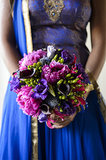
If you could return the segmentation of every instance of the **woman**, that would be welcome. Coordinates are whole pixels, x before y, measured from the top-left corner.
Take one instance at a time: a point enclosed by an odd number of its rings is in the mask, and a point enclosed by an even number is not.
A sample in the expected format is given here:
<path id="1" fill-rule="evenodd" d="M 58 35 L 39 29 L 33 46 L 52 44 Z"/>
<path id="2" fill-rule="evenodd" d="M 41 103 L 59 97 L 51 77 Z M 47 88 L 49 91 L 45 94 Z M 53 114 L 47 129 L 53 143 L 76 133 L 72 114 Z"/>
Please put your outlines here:
<path id="1" fill-rule="evenodd" d="M 13 19 L 10 13 L 10 5 L 8 0 L 0 0 L 0 26 L 1 30 L 0 37 L 0 46 L 2 49 L 1 55 L 11 75 L 18 67 L 18 62 L 24 53 L 41 48 L 45 47 L 49 44 L 55 44 L 56 47 L 65 48 L 69 49 L 70 53 L 75 53 L 78 59 L 78 62 L 82 63 L 83 67 L 91 72 L 95 79 L 97 80 L 105 60 L 105 32 L 105 21 L 104 17 L 105 13 L 105 0 L 100 1 L 98 0 L 66 0 L 57 0 L 59 1 L 51 0 L 28 0 L 15 0 L 13 11 Z M 98 102 L 98 98 L 96 90 L 90 92 L 87 98 L 88 107 L 85 112 L 81 112 L 76 115 L 67 118 L 62 122 L 53 114 L 51 117 L 56 120 L 56 123 L 52 125 L 56 128 L 52 130 L 47 127 L 45 123 L 41 124 L 38 123 L 38 132 L 34 131 L 37 129 L 35 120 L 30 117 L 23 114 L 16 102 L 16 94 L 9 91 L 9 86 L 8 86 L 5 98 L 1 131 L 0 144 L 0 160 L 27 160 L 31 159 L 48 160 L 89 160 L 105 160 L 105 125 L 103 117 L 100 110 L 100 103 Z M 90 54 L 88 49 L 85 44 L 86 38 L 86 26 L 89 21 L 91 25 L 91 34 L 92 50 Z"/>

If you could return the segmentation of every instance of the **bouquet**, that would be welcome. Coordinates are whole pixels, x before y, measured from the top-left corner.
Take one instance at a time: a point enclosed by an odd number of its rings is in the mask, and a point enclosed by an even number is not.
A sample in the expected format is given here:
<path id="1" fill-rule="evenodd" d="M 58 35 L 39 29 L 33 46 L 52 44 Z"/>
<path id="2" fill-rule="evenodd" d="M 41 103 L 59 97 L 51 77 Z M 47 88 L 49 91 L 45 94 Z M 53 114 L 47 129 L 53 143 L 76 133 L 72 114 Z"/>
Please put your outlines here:
<path id="1" fill-rule="evenodd" d="M 87 103 L 84 97 L 86 93 L 85 87 L 89 85 L 89 81 L 88 76 L 85 72 L 84 69 L 80 63 L 76 64 L 76 58 L 75 54 L 70 54 L 68 50 L 64 49 L 58 49 L 56 48 L 52 45 L 48 45 L 47 48 L 43 48 L 32 52 L 27 55 L 25 53 L 24 56 L 19 62 L 19 68 L 15 73 L 14 71 L 12 79 L 10 82 L 10 90 L 16 92 L 17 96 L 16 100 L 18 103 L 23 112 L 24 113 L 31 116 L 36 117 L 42 124 L 42 122 L 46 122 L 49 128 L 52 128 L 52 124 L 53 120 L 50 119 L 50 117 L 51 113 L 55 113 L 57 115 L 62 119 L 64 119 L 64 116 L 68 116 L 80 111 L 81 110 L 85 109 L 87 107 Z"/>

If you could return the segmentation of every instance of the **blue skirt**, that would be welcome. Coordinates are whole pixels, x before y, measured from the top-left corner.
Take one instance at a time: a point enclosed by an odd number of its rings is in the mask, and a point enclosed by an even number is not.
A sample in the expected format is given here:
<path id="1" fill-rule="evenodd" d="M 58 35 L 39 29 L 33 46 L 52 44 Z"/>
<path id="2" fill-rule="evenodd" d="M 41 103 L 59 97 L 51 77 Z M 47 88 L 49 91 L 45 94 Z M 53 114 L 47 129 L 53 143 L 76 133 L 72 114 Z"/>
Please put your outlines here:
<path id="1" fill-rule="evenodd" d="M 105 160 L 106 146 L 106 126 L 102 115 L 100 109 L 96 92 L 94 89 L 89 95 L 87 99 L 88 103 L 88 108 L 84 111 L 79 112 L 72 123 L 61 129 L 49 129 L 46 125 L 45 123 L 39 123 L 38 121 L 38 156 L 39 160 Z M 20 110 L 18 105 L 16 101 L 16 95 L 15 93 L 10 91 L 10 90 L 8 85 L 7 91 L 5 96 L 3 112 L 2 123 L 0 138 L 0 160 L 31 160 L 32 147 L 31 140 L 31 117 L 24 114 L 23 114 L 22 110 Z"/>

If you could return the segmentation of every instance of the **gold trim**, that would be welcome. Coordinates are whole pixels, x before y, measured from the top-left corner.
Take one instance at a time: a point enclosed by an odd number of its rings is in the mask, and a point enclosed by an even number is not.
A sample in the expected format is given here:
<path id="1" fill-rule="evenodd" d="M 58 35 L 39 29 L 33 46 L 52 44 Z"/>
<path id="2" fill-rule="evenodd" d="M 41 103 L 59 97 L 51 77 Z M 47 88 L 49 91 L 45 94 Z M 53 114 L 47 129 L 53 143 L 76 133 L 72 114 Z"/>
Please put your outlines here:
<path id="1" fill-rule="evenodd" d="M 27 51 L 29 53 L 33 51 L 33 45 L 32 41 L 31 28 L 30 21 L 29 12 L 28 1 L 30 0 L 22 0 L 22 6 L 24 21 L 25 29 L 26 37 Z"/>
<path id="2" fill-rule="evenodd" d="M 10 4 L 10 10 L 12 18 L 13 18 L 13 11 L 15 0 L 9 0 Z"/>
<path id="3" fill-rule="evenodd" d="M 32 41 L 31 28 L 29 13 L 29 9 L 28 4 L 29 0 L 22 0 L 22 7 L 24 22 L 26 36 L 27 52 L 28 53 L 32 52 L 33 50 L 33 45 Z M 31 126 L 32 142 L 32 160 L 38 160 L 38 123 L 37 118 L 35 118 L 31 117 Z"/>
<path id="4" fill-rule="evenodd" d="M 31 120 L 31 125 L 32 139 L 32 160 L 38 160 L 38 125 L 37 118 L 32 117 Z"/>
<path id="5" fill-rule="evenodd" d="M 106 104 L 104 99 L 101 93 L 99 85 L 95 79 L 91 72 L 88 72 L 90 71 L 86 69 L 85 72 L 88 74 L 90 82 L 92 83 L 95 91 L 96 91 L 98 98 L 98 102 L 100 106 L 100 109 L 104 119 L 105 124 L 106 122 Z"/>

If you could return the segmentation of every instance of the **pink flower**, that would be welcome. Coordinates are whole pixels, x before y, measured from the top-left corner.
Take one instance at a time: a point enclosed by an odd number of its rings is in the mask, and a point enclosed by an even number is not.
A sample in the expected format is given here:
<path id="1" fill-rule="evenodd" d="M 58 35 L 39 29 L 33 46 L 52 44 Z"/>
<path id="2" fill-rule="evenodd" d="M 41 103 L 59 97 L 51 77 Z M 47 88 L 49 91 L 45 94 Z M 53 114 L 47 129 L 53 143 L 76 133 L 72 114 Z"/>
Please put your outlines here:
<path id="1" fill-rule="evenodd" d="M 49 66 L 50 65 L 44 65 L 42 69 L 42 77 L 44 77 L 49 83 L 50 78 L 51 70 Z"/>
<path id="2" fill-rule="evenodd" d="M 23 111 L 25 114 L 32 116 L 38 116 L 40 114 L 40 110 L 39 105 L 40 107 L 41 101 L 39 100 L 37 100 L 31 97 L 32 93 L 33 95 L 32 87 L 25 86 L 21 88 L 17 93 L 17 99 L 16 100 L 20 106 L 20 107 Z"/>
<path id="3" fill-rule="evenodd" d="M 43 49 L 40 49 L 36 51 L 32 51 L 34 52 L 40 56 L 40 58 L 41 58 L 47 55 L 47 52 L 42 50 Z"/>
<path id="4" fill-rule="evenodd" d="M 69 67 L 67 66 L 69 65 L 62 64 L 58 62 L 54 61 L 53 60 L 50 64 L 50 69 L 51 67 L 52 72 L 57 72 L 57 77 L 58 75 L 57 79 L 60 78 L 58 79 L 64 78 L 64 76 L 68 74 L 70 71 Z"/>
<path id="5" fill-rule="evenodd" d="M 64 66 L 65 65 L 58 62 L 56 62 L 55 60 L 50 63 L 50 68 L 53 69 L 58 69 L 58 70 L 63 68 Z"/>
<path id="6" fill-rule="evenodd" d="M 53 61 L 49 64 L 51 65 L 44 65 L 42 68 L 42 77 L 46 79 L 49 83 L 55 83 L 62 78 L 64 78 L 66 74 L 67 75 L 70 71 L 70 70 L 67 65 L 65 65 L 55 61 Z"/>
<path id="7" fill-rule="evenodd" d="M 34 52 L 27 54 L 29 55 L 24 54 L 24 56 L 19 62 L 19 69 L 22 70 L 27 69 L 28 64 L 29 65 L 33 65 L 33 64 L 38 62 L 38 60 L 44 56 L 46 56 L 46 52 L 41 49 L 40 49 L 36 51 L 32 51 Z"/>
<path id="8" fill-rule="evenodd" d="M 86 103 L 86 101 L 81 97 L 76 97 L 77 99 L 81 104 L 81 105 L 85 105 Z"/>
<path id="9" fill-rule="evenodd" d="M 60 79 L 59 74 L 60 73 L 53 71 L 55 72 L 51 72 L 50 77 L 50 83 L 55 83 L 56 82 Z"/>
<path id="10" fill-rule="evenodd" d="M 64 78 L 64 76 L 68 74 L 70 71 L 69 67 L 66 65 L 64 65 L 62 69 L 59 71 L 58 72 L 60 77 L 63 78 Z"/>
<path id="11" fill-rule="evenodd" d="M 47 123 L 46 122 L 47 126 L 51 129 L 54 129 L 54 126 L 53 128 L 52 123 L 56 122 L 50 118 L 48 118 Z"/>

